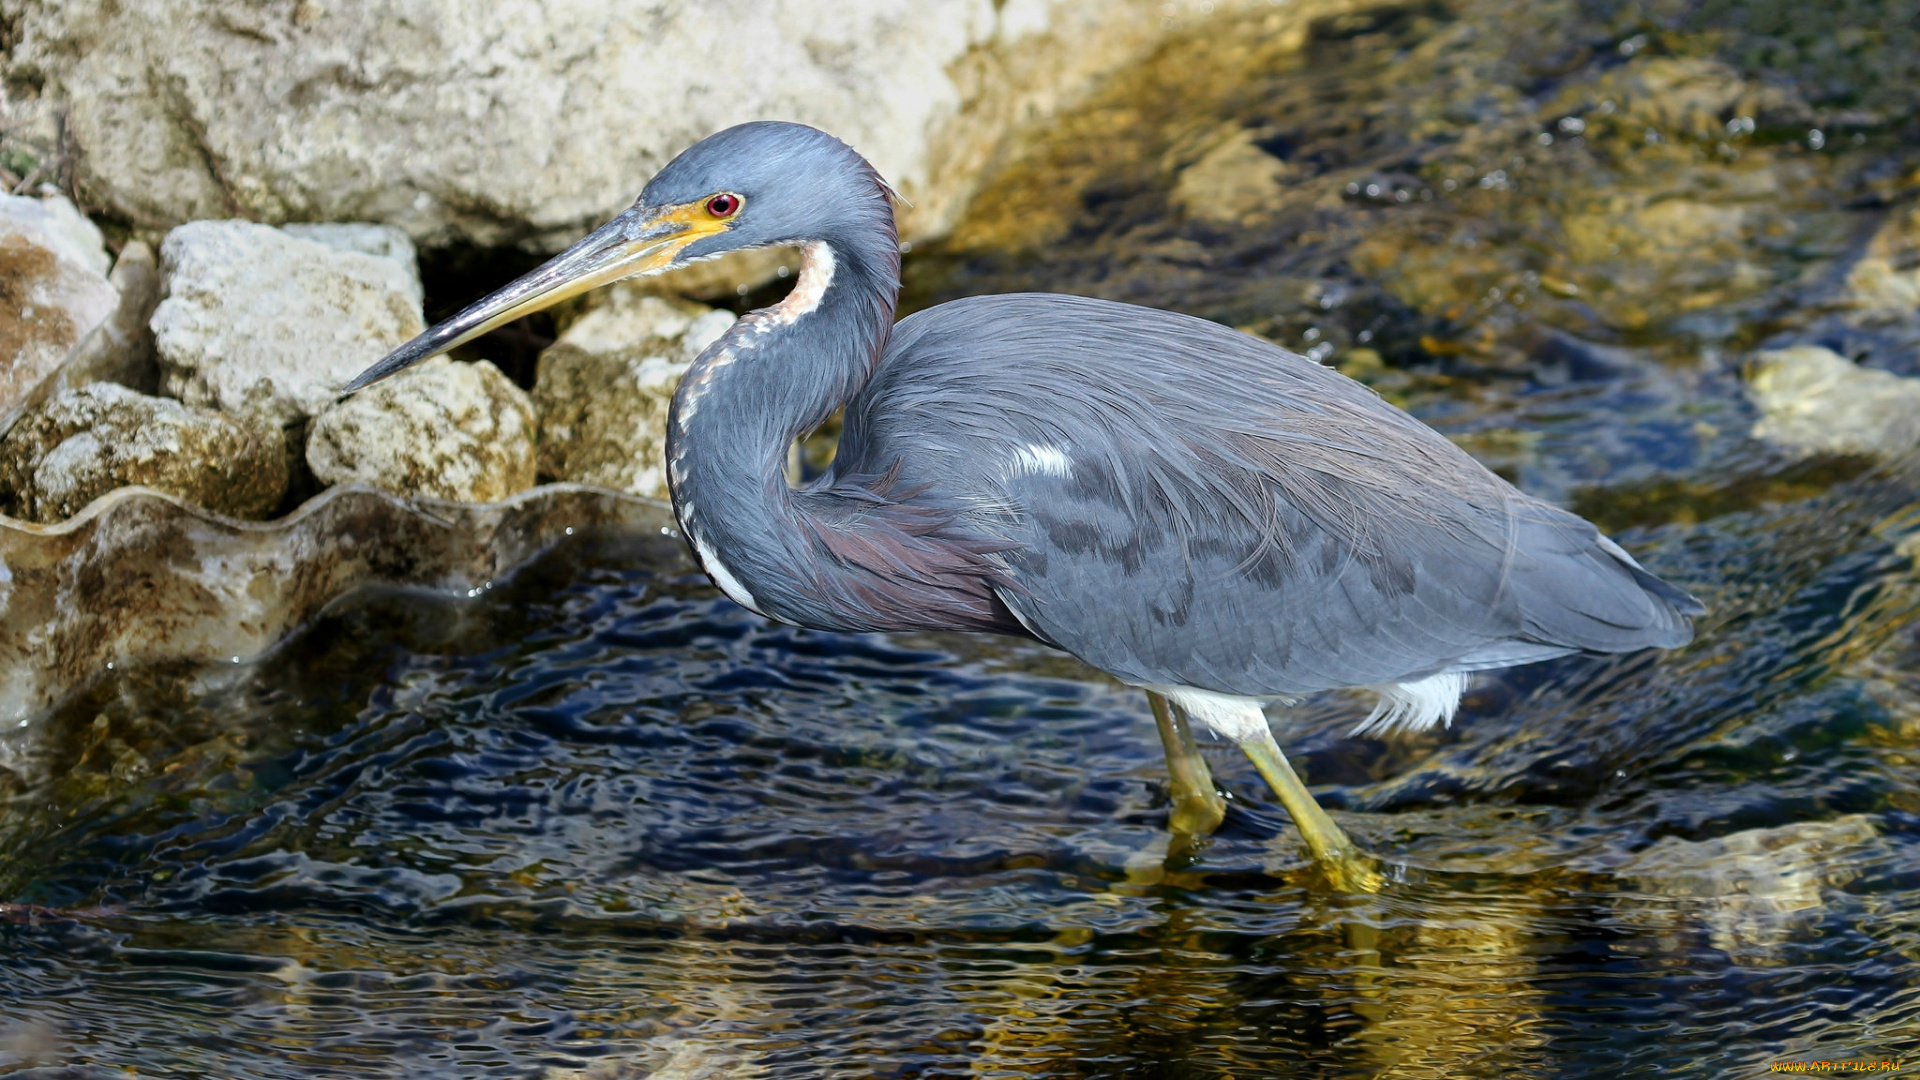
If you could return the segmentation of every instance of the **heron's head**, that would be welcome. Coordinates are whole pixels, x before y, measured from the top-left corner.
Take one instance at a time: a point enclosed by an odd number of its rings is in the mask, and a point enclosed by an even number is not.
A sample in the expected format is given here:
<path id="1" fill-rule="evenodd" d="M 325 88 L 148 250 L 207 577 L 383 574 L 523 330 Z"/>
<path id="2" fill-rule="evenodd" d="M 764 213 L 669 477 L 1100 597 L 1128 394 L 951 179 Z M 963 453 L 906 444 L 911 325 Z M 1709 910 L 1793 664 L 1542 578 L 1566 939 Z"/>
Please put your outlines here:
<path id="1" fill-rule="evenodd" d="M 853 244 L 883 242 L 890 249 L 894 239 L 891 192 L 870 165 L 844 142 L 814 128 L 792 123 L 754 122 L 726 129 L 689 148 L 664 167 L 646 186 L 635 204 L 548 262 L 403 345 L 356 377 L 342 392 L 351 393 L 514 320 L 615 280 L 659 273 L 738 250 L 819 241 Z"/>

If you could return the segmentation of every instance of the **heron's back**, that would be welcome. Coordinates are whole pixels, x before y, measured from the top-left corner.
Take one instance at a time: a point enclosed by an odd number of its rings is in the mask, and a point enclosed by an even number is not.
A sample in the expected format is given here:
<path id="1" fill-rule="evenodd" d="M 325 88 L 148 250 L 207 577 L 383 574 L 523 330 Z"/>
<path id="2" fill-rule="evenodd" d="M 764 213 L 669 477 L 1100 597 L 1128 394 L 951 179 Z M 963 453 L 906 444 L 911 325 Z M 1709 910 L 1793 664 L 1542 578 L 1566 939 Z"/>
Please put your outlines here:
<path id="1" fill-rule="evenodd" d="M 903 319 L 871 383 L 848 407 L 838 472 L 898 472 L 898 489 L 1005 543 L 1008 581 L 1000 596 L 1034 634 L 1127 681 L 1262 697 L 1415 680 L 1441 672 L 1504 666 L 1582 650 L 1616 652 L 1688 642 L 1698 603 L 1645 571 L 1586 521 L 1520 493 L 1439 435 L 1342 375 L 1260 340 L 1191 316 L 1050 293 L 967 298 Z"/>

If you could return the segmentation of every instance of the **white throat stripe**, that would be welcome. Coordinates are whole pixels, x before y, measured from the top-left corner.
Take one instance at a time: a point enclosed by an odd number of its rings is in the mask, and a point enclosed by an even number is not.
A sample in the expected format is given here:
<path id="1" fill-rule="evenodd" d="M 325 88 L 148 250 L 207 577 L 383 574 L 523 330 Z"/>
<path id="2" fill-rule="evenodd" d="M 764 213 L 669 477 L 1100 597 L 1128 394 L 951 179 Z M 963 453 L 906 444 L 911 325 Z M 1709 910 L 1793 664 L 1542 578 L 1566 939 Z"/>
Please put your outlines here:
<path id="1" fill-rule="evenodd" d="M 763 332 L 779 327 L 790 325 L 818 308 L 832 282 L 836 268 L 836 259 L 831 246 L 822 241 L 813 241 L 802 246 L 802 266 L 796 283 L 786 297 L 768 311 L 757 327 Z"/>

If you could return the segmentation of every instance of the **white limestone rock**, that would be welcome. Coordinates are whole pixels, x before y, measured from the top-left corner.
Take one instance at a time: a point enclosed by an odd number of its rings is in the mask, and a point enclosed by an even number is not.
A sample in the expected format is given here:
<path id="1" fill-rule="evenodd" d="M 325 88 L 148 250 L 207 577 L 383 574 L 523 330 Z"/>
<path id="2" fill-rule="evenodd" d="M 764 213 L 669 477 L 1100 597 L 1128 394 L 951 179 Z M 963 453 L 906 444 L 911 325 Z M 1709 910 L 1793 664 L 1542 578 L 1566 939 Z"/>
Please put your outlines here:
<path id="1" fill-rule="evenodd" d="M 142 0 L 18 0 L 12 8 L 6 73 L 64 104 L 81 156 L 78 180 L 119 217 L 150 228 L 235 215 L 263 221 L 379 221 L 403 227 L 417 242 L 530 243 L 551 249 L 624 208 L 649 176 L 680 150 L 721 127 L 753 119 L 793 119 L 833 131 L 867 154 L 912 203 L 908 236 L 936 233 L 956 217 L 1006 134 L 1077 99 L 1166 34 L 1161 0 L 715 0 L 669 5 L 593 0 Z M 1263 0 L 1220 0 L 1220 11 L 1269 7 Z M 1327 5 L 1307 3 L 1297 21 L 1302 26 Z"/>
<path id="2" fill-rule="evenodd" d="M 0 194 L 0 209 L 7 219 L 23 223 L 31 222 L 43 235 L 49 247 L 96 276 L 106 277 L 112 262 L 101 231 L 64 196 L 32 197 Z"/>
<path id="3" fill-rule="evenodd" d="M 120 295 L 106 277 L 110 263 L 100 232 L 62 196 L 43 199 L 0 194 L 0 414 L 14 408 L 67 357 L 68 352 L 117 309 Z"/>
<path id="4" fill-rule="evenodd" d="M 403 230 L 391 225 L 362 222 L 325 222 L 321 223 L 291 223 L 281 226 L 282 231 L 292 236 L 315 241 L 340 250 L 354 251 L 395 261 L 405 273 L 417 304 L 424 302 L 424 288 L 420 276 L 415 245 Z"/>
<path id="5" fill-rule="evenodd" d="M 1756 354 L 1749 369 L 1749 393 L 1762 415 L 1752 431 L 1755 437 L 1799 452 L 1850 455 L 1893 455 L 1920 445 L 1920 380 L 1903 378 L 1882 370 L 1864 368 L 1827 349 L 1815 346 L 1798 346 Z"/>
<path id="6" fill-rule="evenodd" d="M 735 321 L 732 313 L 616 287 L 597 305 L 575 320 L 539 358 L 533 400 L 539 419 L 539 471 L 546 476 L 659 498 L 667 495 L 664 454 L 667 414 L 672 394 L 692 360 Z"/>
<path id="7" fill-rule="evenodd" d="M 307 433 L 306 459 L 317 479 L 328 484 L 362 483 L 398 494 L 464 502 L 495 503 L 534 485 L 534 411 L 526 395 L 489 362 L 457 363 L 438 356 L 331 407 L 313 420 Z"/>
<path id="8" fill-rule="evenodd" d="M 219 513 L 246 518 L 264 517 L 277 507 L 289 484 L 286 458 L 279 432 L 165 398 L 151 397 L 115 383 L 100 382 L 58 393 L 40 407 L 23 415 L 0 443 L 0 504 L 8 515 L 36 522 L 53 522 L 72 517 L 99 496 L 122 486 L 139 485 L 175 495 Z"/>
<path id="9" fill-rule="evenodd" d="M 151 318 L 164 392 L 188 403 L 289 427 L 326 409 L 351 377 L 423 329 L 417 281 L 397 260 L 296 237 L 269 226 L 240 221 L 198 221 L 172 230 L 161 247 L 164 298 Z"/>

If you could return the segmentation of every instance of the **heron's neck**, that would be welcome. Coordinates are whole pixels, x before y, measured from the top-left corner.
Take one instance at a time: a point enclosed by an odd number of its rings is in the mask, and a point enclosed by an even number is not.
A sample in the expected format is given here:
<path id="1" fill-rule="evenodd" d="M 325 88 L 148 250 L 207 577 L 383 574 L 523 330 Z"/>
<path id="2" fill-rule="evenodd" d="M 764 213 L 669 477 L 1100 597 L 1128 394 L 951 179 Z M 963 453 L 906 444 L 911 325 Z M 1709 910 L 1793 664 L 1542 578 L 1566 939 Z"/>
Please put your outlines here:
<path id="1" fill-rule="evenodd" d="M 772 617 L 819 626 L 826 617 L 806 594 L 803 512 L 786 480 L 787 453 L 796 439 L 815 430 L 867 383 L 891 327 L 898 287 L 896 249 L 890 236 L 862 245 L 818 241 L 803 246 L 803 264 L 794 288 L 780 304 L 747 315 L 691 365 L 673 398 L 667 443 L 669 478 L 676 516 L 705 569 L 736 601 Z"/>

